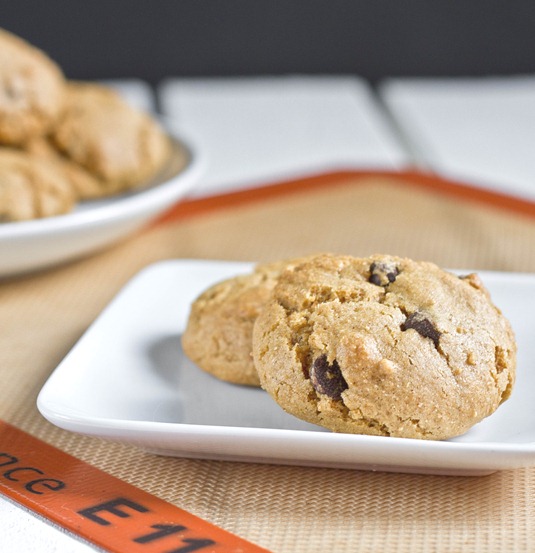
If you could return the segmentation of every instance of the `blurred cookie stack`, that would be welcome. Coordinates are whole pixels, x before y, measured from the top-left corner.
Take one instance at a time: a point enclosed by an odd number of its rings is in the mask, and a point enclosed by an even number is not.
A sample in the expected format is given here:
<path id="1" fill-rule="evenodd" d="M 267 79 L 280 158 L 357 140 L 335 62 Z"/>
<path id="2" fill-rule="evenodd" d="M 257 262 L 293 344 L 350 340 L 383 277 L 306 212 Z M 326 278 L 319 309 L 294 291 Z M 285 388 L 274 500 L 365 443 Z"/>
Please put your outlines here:
<path id="1" fill-rule="evenodd" d="M 0 222 L 20 221 L 58 215 L 70 212 L 78 202 L 117 194 L 147 185 L 165 166 L 171 151 L 170 141 L 158 124 L 147 114 L 131 107 L 116 92 L 99 84 L 68 81 L 58 66 L 45 53 L 9 32 L 0 29 Z"/>

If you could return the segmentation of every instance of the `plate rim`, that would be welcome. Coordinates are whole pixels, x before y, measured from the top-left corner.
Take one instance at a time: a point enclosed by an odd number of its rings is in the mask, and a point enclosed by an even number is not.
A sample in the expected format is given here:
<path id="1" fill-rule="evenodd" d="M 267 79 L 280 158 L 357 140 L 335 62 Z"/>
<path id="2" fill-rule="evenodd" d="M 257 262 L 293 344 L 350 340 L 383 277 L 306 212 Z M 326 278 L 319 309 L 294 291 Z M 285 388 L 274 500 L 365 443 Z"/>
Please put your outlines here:
<path id="1" fill-rule="evenodd" d="M 489 453 L 498 452 L 535 452 L 535 441 L 519 443 L 480 441 L 482 442 L 459 442 L 444 440 L 420 440 L 412 438 L 391 437 L 357 434 L 326 432 L 306 430 L 254 427 L 184 423 L 177 423 L 161 421 L 150 421 L 100 417 L 86 417 L 71 415 L 67 415 L 51 408 L 45 399 L 39 394 L 37 402 L 39 411 L 50 421 L 65 429 L 77 427 L 89 429 L 134 430 L 138 427 L 140 432 L 154 431 L 150 427 L 161 427 L 166 430 L 168 435 L 181 435 L 189 430 L 194 434 L 204 433 L 207 435 L 222 434 L 240 435 L 259 434 L 258 438 L 267 437 L 273 434 L 278 434 L 290 436 L 313 436 L 320 441 L 333 441 L 391 443 L 417 445 L 422 448 L 459 449 Z M 92 432 L 91 435 L 100 435 Z"/>

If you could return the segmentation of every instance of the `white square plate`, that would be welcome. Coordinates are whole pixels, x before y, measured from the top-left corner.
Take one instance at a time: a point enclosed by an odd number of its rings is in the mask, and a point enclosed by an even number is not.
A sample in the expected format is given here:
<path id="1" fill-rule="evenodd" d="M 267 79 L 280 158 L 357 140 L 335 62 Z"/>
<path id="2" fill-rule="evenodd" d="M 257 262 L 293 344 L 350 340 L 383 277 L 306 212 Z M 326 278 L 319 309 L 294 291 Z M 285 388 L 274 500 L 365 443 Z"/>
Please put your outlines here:
<path id="1" fill-rule="evenodd" d="M 517 336 L 519 349 L 517 382 L 512 397 L 493 414 L 461 437 L 446 441 L 429 441 L 332 433 L 288 415 L 262 390 L 223 382 L 203 372 L 184 356 L 179 342 L 194 298 L 212 283 L 250 270 L 252 264 L 218 261 L 173 260 L 154 264 L 138 274 L 103 312 L 48 379 L 38 398 L 38 408 L 49 421 L 67 430 L 133 444 L 160 454 L 183 457 L 388 471 L 442 474 L 477 475 L 535 464 L 535 410 L 533 406 L 535 343 L 532 336 L 535 326 L 535 310 L 529 305 L 535 295 L 535 275 L 491 272 L 480 273 L 495 302 L 511 321 Z"/>

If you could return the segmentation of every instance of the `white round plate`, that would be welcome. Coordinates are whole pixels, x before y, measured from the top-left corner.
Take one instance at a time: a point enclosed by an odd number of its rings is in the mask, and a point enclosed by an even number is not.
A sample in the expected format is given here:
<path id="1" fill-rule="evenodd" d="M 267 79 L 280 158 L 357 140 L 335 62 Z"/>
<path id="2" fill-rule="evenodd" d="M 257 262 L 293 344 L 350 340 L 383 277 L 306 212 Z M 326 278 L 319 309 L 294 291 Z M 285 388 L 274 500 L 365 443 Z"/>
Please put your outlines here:
<path id="1" fill-rule="evenodd" d="M 173 136 L 173 154 L 168 164 L 149 186 L 129 193 L 100 200 L 83 202 L 71 213 L 59 216 L 20 222 L 0 223 L 0 278 L 42 269 L 86 255 L 113 243 L 133 232 L 169 208 L 187 193 L 199 178 L 205 164 L 199 152 L 190 143 Z"/>

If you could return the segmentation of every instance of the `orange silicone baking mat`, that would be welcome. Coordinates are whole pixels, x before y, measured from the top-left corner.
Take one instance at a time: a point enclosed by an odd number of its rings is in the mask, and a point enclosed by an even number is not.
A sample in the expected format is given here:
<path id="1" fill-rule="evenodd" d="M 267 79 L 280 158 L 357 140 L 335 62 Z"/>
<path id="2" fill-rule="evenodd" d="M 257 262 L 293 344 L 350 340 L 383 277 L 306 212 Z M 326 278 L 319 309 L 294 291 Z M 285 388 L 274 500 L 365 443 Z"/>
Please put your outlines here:
<path id="1" fill-rule="evenodd" d="M 34 407 L 37 394 L 51 372 L 121 287 L 141 269 L 159 259 L 184 258 L 267 261 L 321 251 L 365 255 L 382 252 L 430 260 L 447 267 L 510 271 L 535 272 L 535 222 L 533 206 L 515 199 L 492 195 L 425 175 L 345 172 L 305 179 L 254 191 L 180 204 L 158 222 L 117 245 L 95 255 L 41 273 L 13 278 L 0 284 L 0 367 L 2 380 L 0 414 L 2 420 L 120 480 L 270 551 L 285 553 L 379 551 L 414 552 L 441 551 L 531 551 L 535 542 L 535 468 L 506 471 L 479 478 L 395 474 L 159 457 L 131 446 L 69 433 L 46 422 Z"/>

